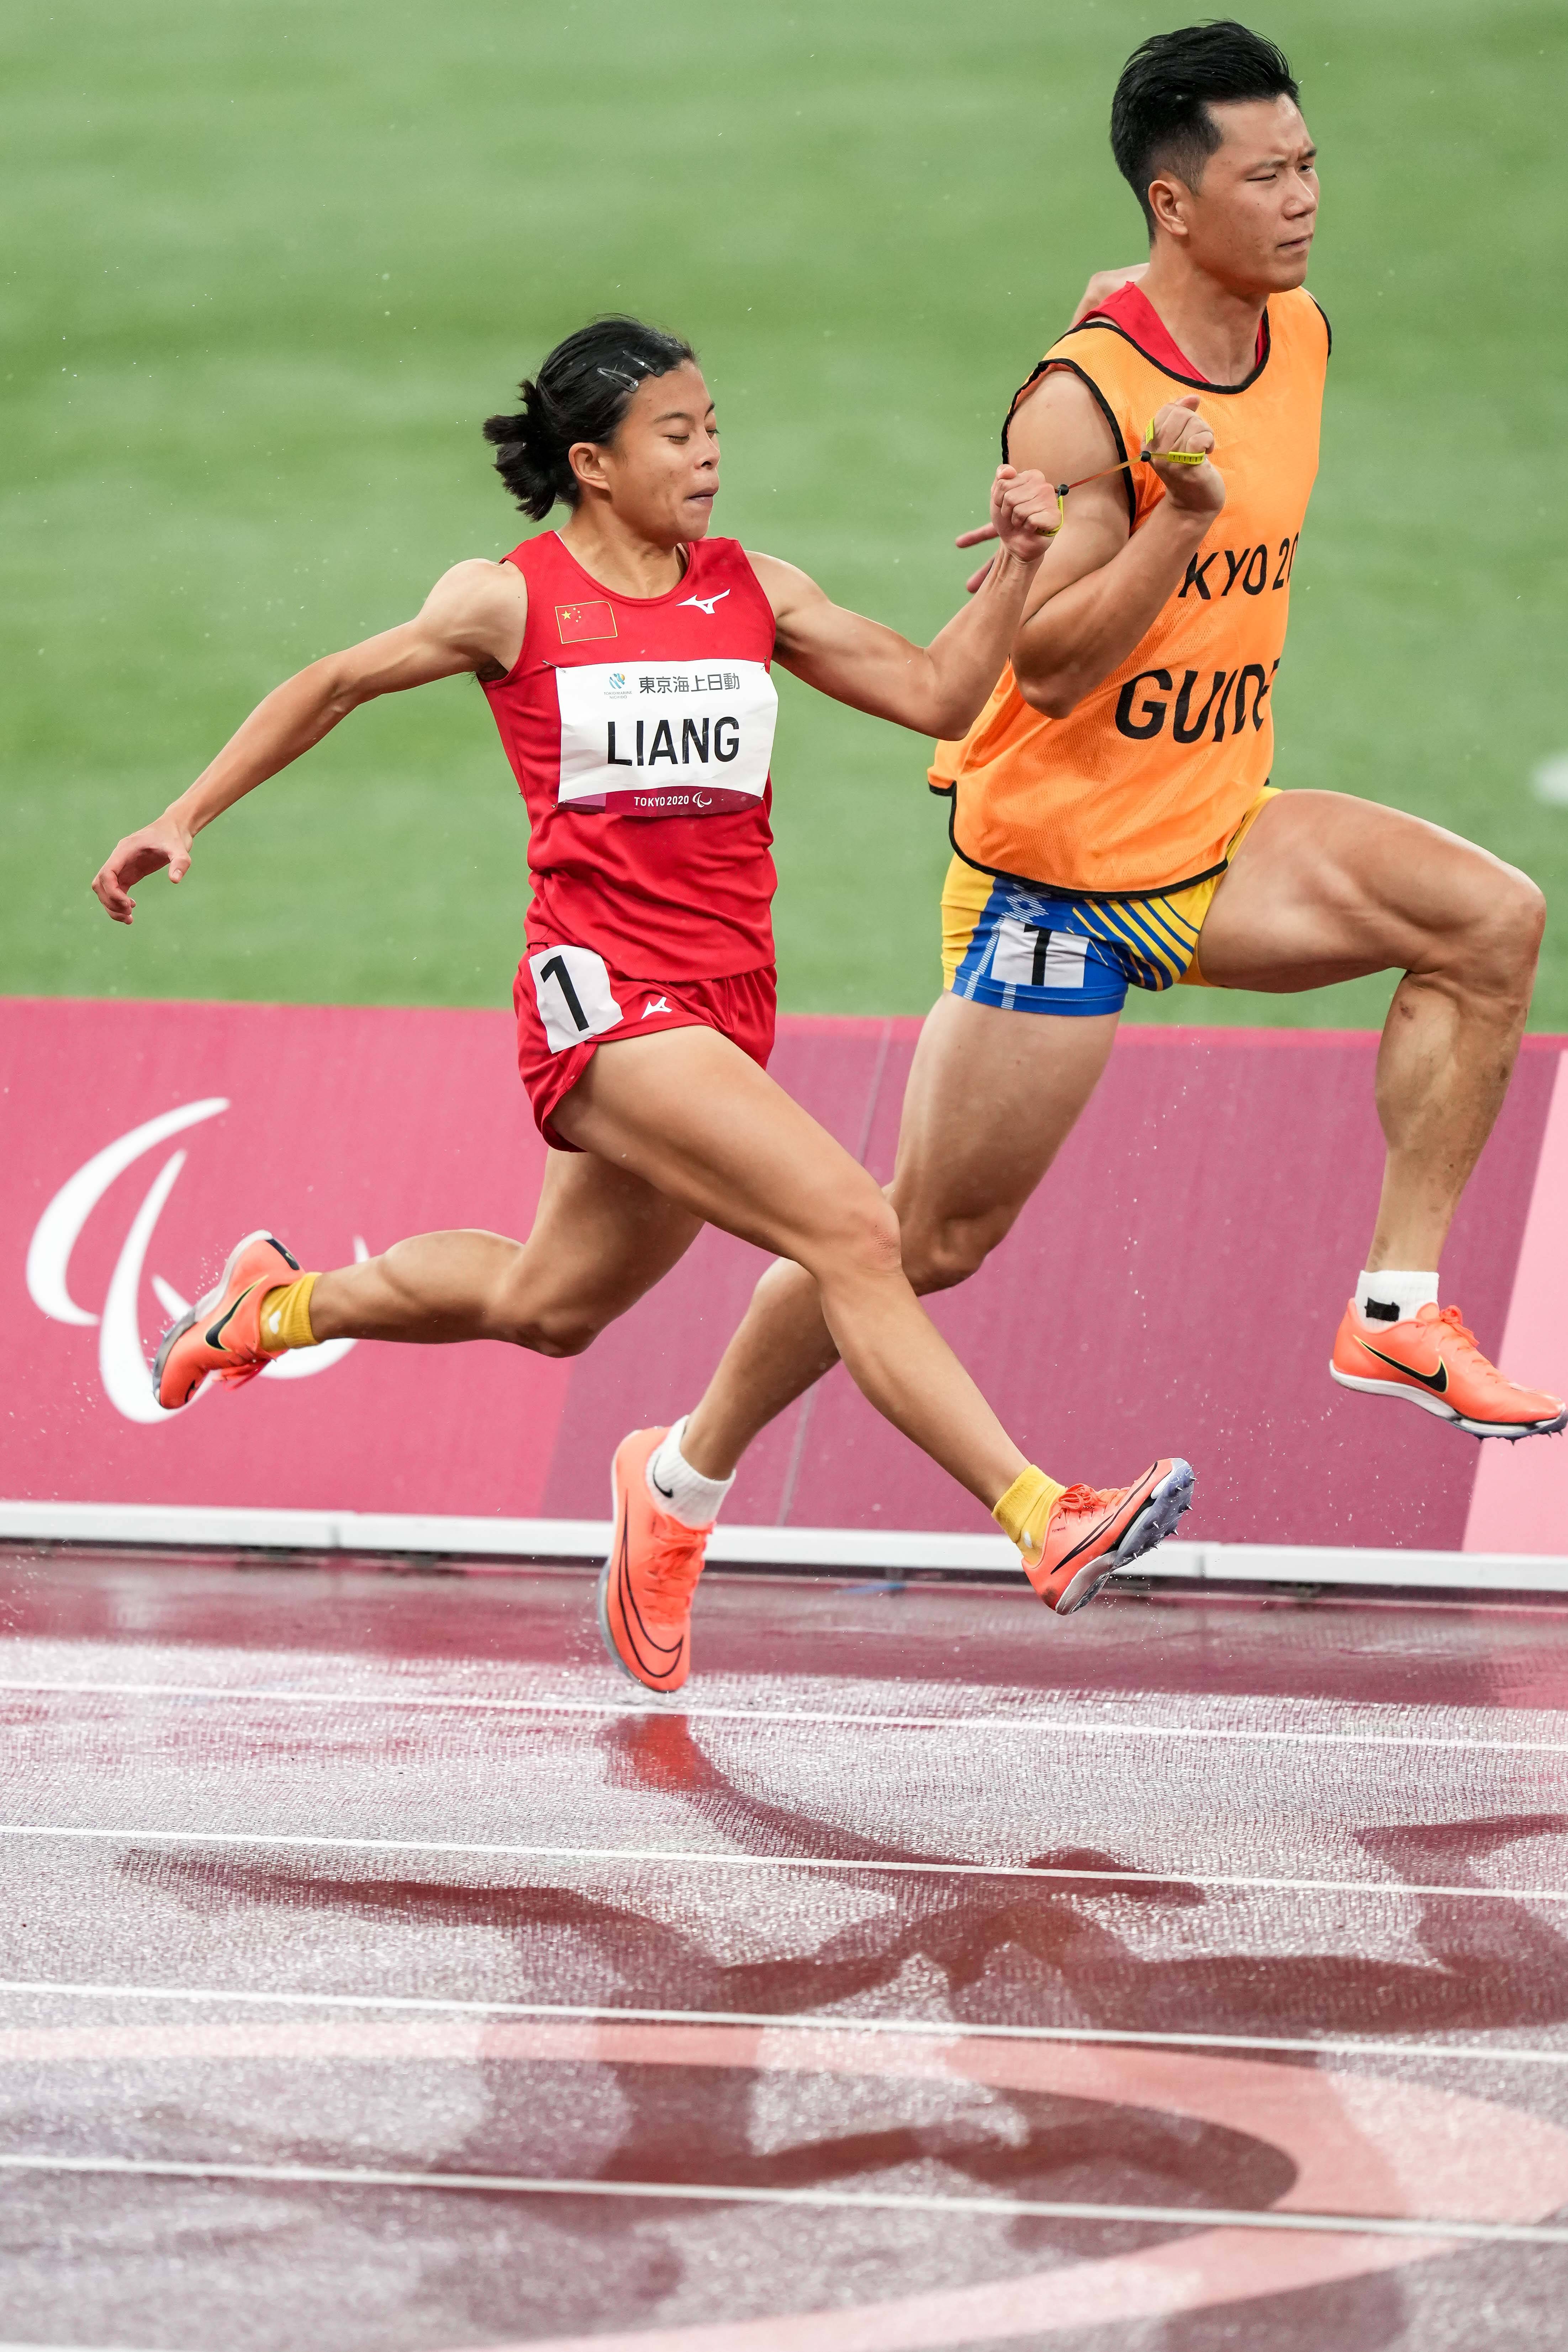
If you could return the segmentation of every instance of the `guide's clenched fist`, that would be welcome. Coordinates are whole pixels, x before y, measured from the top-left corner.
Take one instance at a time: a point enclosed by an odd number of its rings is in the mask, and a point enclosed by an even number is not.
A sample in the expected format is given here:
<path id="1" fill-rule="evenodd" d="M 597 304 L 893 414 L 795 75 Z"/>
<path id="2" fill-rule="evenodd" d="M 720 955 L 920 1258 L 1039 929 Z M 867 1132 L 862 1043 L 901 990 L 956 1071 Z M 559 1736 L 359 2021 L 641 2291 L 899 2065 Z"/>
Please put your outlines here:
<path id="1" fill-rule="evenodd" d="M 1212 430 L 1197 412 L 1199 395 L 1193 394 L 1165 404 L 1156 414 L 1140 455 L 1151 463 L 1173 505 L 1188 511 L 1215 514 L 1224 508 L 1226 483 L 1209 457 L 1215 446 Z"/>

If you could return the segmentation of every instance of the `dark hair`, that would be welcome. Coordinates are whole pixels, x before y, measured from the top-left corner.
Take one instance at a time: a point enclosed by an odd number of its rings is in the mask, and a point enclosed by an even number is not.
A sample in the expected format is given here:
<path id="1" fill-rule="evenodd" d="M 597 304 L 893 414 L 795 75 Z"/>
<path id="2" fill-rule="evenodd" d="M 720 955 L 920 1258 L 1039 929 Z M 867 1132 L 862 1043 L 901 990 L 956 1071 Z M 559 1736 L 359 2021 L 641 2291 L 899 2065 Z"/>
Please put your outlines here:
<path id="1" fill-rule="evenodd" d="M 1246 101 L 1300 96 L 1288 59 L 1279 47 L 1234 20 L 1219 20 L 1151 37 L 1131 56 L 1118 82 L 1111 108 L 1110 142 L 1116 164 L 1137 195 L 1152 236 L 1156 226 L 1148 197 L 1149 182 L 1163 170 L 1172 170 L 1190 186 L 1197 186 L 1205 163 L 1222 143 L 1223 132 L 1208 110 L 1211 102 Z"/>
<path id="2" fill-rule="evenodd" d="M 626 316 L 602 317 L 565 339 L 550 352 L 532 380 L 521 383 L 521 413 L 488 418 L 481 430 L 496 449 L 495 467 L 522 510 L 542 521 L 558 499 L 575 508 L 582 489 L 566 458 L 569 448 L 578 442 L 611 443 L 642 379 L 664 374 L 696 357 L 691 344 Z"/>

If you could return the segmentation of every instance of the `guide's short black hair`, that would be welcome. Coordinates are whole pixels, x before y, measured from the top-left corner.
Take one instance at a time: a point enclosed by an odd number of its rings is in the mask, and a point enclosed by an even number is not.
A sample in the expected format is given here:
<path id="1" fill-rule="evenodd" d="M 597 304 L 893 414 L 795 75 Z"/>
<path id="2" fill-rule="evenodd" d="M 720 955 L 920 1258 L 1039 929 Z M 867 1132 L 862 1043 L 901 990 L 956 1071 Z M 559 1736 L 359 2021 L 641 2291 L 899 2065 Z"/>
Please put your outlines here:
<path id="1" fill-rule="evenodd" d="M 569 465 L 567 452 L 575 442 L 611 443 L 643 378 L 659 376 L 696 358 L 690 343 L 626 315 L 607 315 L 569 335 L 549 353 L 533 378 L 521 383 L 521 412 L 488 418 L 481 430 L 496 449 L 495 467 L 521 509 L 542 521 L 558 499 L 574 508 L 581 499 L 581 486 Z"/>
<path id="2" fill-rule="evenodd" d="M 1197 185 L 1206 162 L 1222 143 L 1222 131 L 1209 111 L 1210 103 L 1299 98 L 1299 88 L 1282 49 L 1239 23 L 1226 19 L 1184 27 L 1149 38 L 1129 58 L 1117 85 L 1110 116 L 1110 142 L 1116 164 L 1138 198 L 1152 237 L 1155 224 L 1148 198 L 1149 184 L 1163 171 L 1172 171 L 1190 186 Z"/>

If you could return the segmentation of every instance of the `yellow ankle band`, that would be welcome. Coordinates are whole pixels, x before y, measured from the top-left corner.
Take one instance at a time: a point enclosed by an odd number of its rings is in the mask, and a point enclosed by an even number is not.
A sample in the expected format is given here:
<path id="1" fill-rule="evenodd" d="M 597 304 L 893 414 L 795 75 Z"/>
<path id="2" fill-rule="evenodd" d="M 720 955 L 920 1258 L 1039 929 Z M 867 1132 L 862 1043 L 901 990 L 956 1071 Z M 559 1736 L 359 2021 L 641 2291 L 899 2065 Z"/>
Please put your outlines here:
<path id="1" fill-rule="evenodd" d="M 1050 1512 L 1066 1488 L 1033 1465 L 1024 1470 L 994 1506 L 992 1515 L 1014 1544 L 1023 1550 L 1026 1542 L 1037 1552 Z"/>
<path id="2" fill-rule="evenodd" d="M 270 1290 L 261 1303 L 260 1335 L 263 1351 L 268 1354 L 319 1345 L 310 1319 L 310 1301 L 319 1275 L 309 1272 L 289 1286 Z"/>

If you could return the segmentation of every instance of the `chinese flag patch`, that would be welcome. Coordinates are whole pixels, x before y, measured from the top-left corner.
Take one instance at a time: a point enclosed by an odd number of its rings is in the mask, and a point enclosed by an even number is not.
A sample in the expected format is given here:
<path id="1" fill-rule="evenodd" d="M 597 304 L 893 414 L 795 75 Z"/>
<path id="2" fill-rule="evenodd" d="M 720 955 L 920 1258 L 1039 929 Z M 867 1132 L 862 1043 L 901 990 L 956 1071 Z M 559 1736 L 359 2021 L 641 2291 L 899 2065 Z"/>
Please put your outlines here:
<path id="1" fill-rule="evenodd" d="M 613 608 L 606 600 L 556 605 L 555 610 L 561 643 L 569 644 L 596 639 L 616 638 L 617 634 Z"/>

